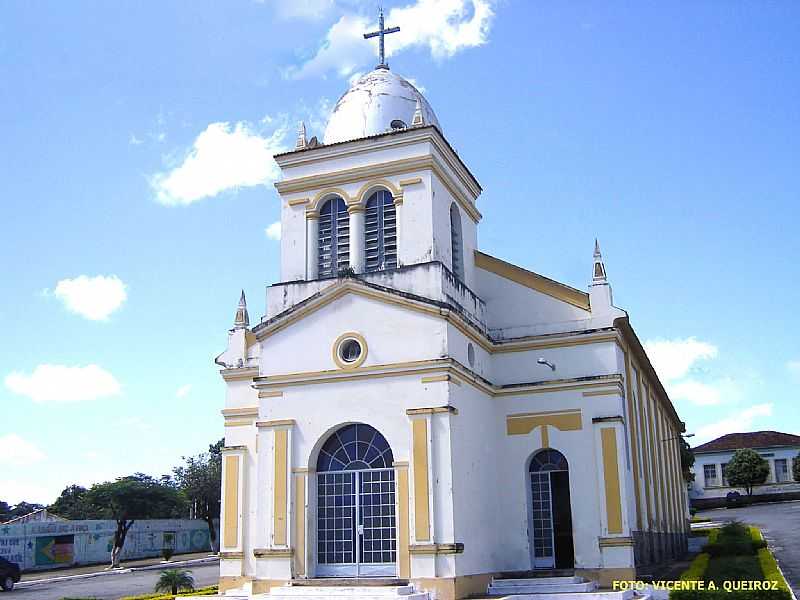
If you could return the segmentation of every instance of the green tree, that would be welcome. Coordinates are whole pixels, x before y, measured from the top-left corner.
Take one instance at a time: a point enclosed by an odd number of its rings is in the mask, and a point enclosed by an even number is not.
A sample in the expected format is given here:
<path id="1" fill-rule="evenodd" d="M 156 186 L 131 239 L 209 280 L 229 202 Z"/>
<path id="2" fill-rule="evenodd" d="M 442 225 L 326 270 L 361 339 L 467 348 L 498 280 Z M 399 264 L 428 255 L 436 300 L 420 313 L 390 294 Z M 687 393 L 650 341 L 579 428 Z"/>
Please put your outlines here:
<path id="1" fill-rule="evenodd" d="M 52 513 L 67 519 L 77 520 L 90 518 L 90 509 L 87 505 L 85 500 L 87 489 L 78 485 L 74 484 L 65 488 L 61 493 L 59 497 L 48 509 Z"/>
<path id="2" fill-rule="evenodd" d="M 800 482 L 800 452 L 794 459 L 793 457 L 792 466 L 792 470 L 794 479 L 796 482 Z"/>
<path id="3" fill-rule="evenodd" d="M 155 592 L 166 593 L 174 595 L 178 594 L 179 590 L 186 590 L 190 591 L 194 590 L 194 581 L 190 571 L 178 569 L 168 569 L 161 572 L 159 579 L 156 584 L 154 590 Z"/>
<path id="4" fill-rule="evenodd" d="M 680 453 L 681 467 L 684 480 L 688 483 L 695 481 L 695 475 L 692 469 L 695 463 L 695 456 L 690 445 L 683 437 L 679 437 L 680 447 Z"/>
<path id="5" fill-rule="evenodd" d="M 118 567 L 126 536 L 136 520 L 143 519 L 168 518 L 180 517 L 185 509 L 185 500 L 177 489 L 147 475 L 138 473 L 131 476 L 119 478 L 113 482 L 107 482 L 93 485 L 85 494 L 84 498 L 89 516 L 95 518 L 116 520 L 116 525 L 111 560 L 111 567 Z"/>
<path id="6" fill-rule="evenodd" d="M 746 490 L 748 497 L 752 495 L 753 487 L 764 483 L 769 475 L 769 466 L 768 462 L 752 449 L 739 449 L 733 455 L 726 468 L 726 475 L 728 482 L 731 487 L 740 487 Z"/>
<path id="7" fill-rule="evenodd" d="M 5 501 L 0 501 L 0 523 L 2 523 L 9 519 L 9 514 L 11 510 L 11 506 Z"/>
<path id="8" fill-rule="evenodd" d="M 35 503 L 29 503 L 25 501 L 22 501 L 15 505 L 14 505 L 8 513 L 7 520 L 9 520 L 29 514 L 44 507 L 43 505 Z"/>
<path id="9" fill-rule="evenodd" d="M 224 444 L 224 439 L 210 446 L 208 451 L 193 457 L 183 457 L 184 464 L 173 469 L 175 480 L 188 501 L 191 508 L 193 517 L 205 520 L 208 525 L 212 552 L 218 552 L 218 541 L 214 520 L 219 518 L 220 512 L 221 490 L 221 475 L 222 465 L 221 450 Z"/>

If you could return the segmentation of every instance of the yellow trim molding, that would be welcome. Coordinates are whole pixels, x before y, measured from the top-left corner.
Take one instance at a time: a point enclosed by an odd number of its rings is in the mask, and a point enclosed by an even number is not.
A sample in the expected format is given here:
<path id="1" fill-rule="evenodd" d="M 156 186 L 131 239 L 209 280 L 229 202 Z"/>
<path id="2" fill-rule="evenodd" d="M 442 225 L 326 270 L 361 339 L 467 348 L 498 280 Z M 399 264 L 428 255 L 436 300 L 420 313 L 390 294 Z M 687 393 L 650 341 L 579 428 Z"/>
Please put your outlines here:
<path id="1" fill-rule="evenodd" d="M 375 179 L 364 184 L 353 197 L 354 204 L 362 207 L 366 207 L 366 203 L 372 193 L 381 189 L 388 191 L 394 198 L 403 193 L 390 181 L 386 179 Z"/>
<path id="2" fill-rule="evenodd" d="M 322 205 L 328 200 L 334 197 L 339 197 L 343 199 L 347 205 L 354 202 L 349 194 L 343 189 L 336 187 L 326 187 L 326 188 L 318 192 L 308 204 L 306 209 L 307 213 L 315 213 L 318 215 Z"/>
<path id="3" fill-rule="evenodd" d="M 430 539 L 429 489 L 428 474 L 428 447 L 427 420 L 423 418 L 412 419 L 412 442 L 415 520 L 415 541 L 426 541 Z"/>
<path id="4" fill-rule="evenodd" d="M 608 534 L 622 533 L 622 508 L 619 473 L 618 468 L 618 452 L 616 434 L 616 429 L 612 427 L 601 428 L 601 439 L 603 466 L 603 474 L 605 493 Z"/>
<path id="5" fill-rule="evenodd" d="M 306 197 L 302 198 L 299 198 L 290 200 L 286 203 L 291 207 L 298 206 L 306 205 L 310 203 L 310 198 Z"/>
<path id="6" fill-rule="evenodd" d="M 282 419 L 280 420 L 256 421 L 256 426 L 260 428 L 281 427 L 289 427 L 295 425 L 295 419 Z"/>
<path id="7" fill-rule="evenodd" d="M 287 545 L 287 481 L 288 459 L 288 429 L 275 429 L 274 434 L 275 441 L 274 458 L 274 504 L 273 508 L 274 520 L 273 543 L 277 546 Z"/>
<path id="8" fill-rule="evenodd" d="M 600 547 L 621 547 L 634 546 L 634 540 L 628 536 L 623 537 L 602 537 L 598 538 L 598 542 Z"/>
<path id="9" fill-rule="evenodd" d="M 239 416 L 243 417 L 246 416 L 257 416 L 259 411 L 259 406 L 251 406 L 249 407 L 229 408 L 221 410 L 221 414 L 226 417 L 230 417 Z"/>
<path id="10" fill-rule="evenodd" d="M 495 274 L 499 276 L 587 311 L 590 311 L 589 296 L 585 293 L 553 280 L 476 250 L 474 252 L 475 266 Z"/>
<path id="11" fill-rule="evenodd" d="M 409 528 L 409 493 L 408 464 L 401 465 L 395 462 L 394 467 L 396 472 L 397 482 L 398 504 L 397 524 L 398 546 L 397 550 L 398 570 L 399 577 L 407 579 L 410 575 Z"/>
<path id="12" fill-rule="evenodd" d="M 424 376 L 420 379 L 422 384 L 430 383 L 443 382 L 451 382 L 456 385 L 461 386 L 461 381 L 455 377 L 449 374 L 445 374 L 443 375 L 428 376 Z"/>
<path id="13" fill-rule="evenodd" d="M 286 558 L 294 556 L 294 548 L 254 548 L 253 553 L 256 558 L 268 558 L 277 557 Z"/>
<path id="14" fill-rule="evenodd" d="M 220 559 L 225 560 L 240 560 L 244 558 L 244 552 L 220 552 L 219 555 Z"/>
<path id="15" fill-rule="evenodd" d="M 582 427 L 581 409 L 572 409 L 570 410 L 515 414 L 506 416 L 507 431 L 507 435 L 526 435 L 533 431 L 536 427 L 543 426 L 552 426 L 562 431 L 567 431 L 580 430 Z"/>
<path id="16" fill-rule="evenodd" d="M 229 455 L 225 457 L 225 483 L 223 543 L 224 547 L 230 548 L 234 548 L 238 546 L 239 513 L 239 467 L 240 457 L 237 455 Z"/>
<path id="17" fill-rule="evenodd" d="M 225 369 L 219 371 L 226 382 L 233 381 L 249 380 L 259 375 L 259 369 L 256 367 L 250 367 L 246 368 Z"/>
<path id="18" fill-rule="evenodd" d="M 364 336 L 356 332 L 346 332 L 338 337 L 334 342 L 332 349 L 332 357 L 334 362 L 340 369 L 349 370 L 356 369 L 362 365 L 366 359 L 368 354 L 368 346 Z M 361 347 L 362 351 L 359 357 L 353 362 L 345 362 L 340 355 L 340 348 L 346 340 L 355 340 Z"/>
<path id="19" fill-rule="evenodd" d="M 423 415 L 443 413 L 450 413 L 455 415 L 459 414 L 457 408 L 453 406 L 448 405 L 442 407 L 422 408 L 406 409 L 406 415 L 410 416 L 419 415 Z M 397 462 L 393 463 L 396 465 L 401 463 Z"/>
<path id="20" fill-rule="evenodd" d="M 413 185 L 422 183 L 423 181 L 421 177 L 415 177 L 413 178 L 403 179 L 399 181 L 399 187 L 405 187 Z"/>
<path id="21" fill-rule="evenodd" d="M 254 424 L 254 420 L 226 420 L 224 423 L 224 427 L 233 427 L 250 426 Z"/>
<path id="22" fill-rule="evenodd" d="M 261 399 L 266 398 L 279 397 L 283 397 L 283 392 L 278 390 L 272 391 L 268 391 L 262 390 L 258 392 L 258 397 Z"/>
<path id="23" fill-rule="evenodd" d="M 339 195 L 349 204 L 353 203 L 353 199 L 340 189 L 332 186 L 337 186 L 357 183 L 366 179 L 385 178 L 390 176 L 425 170 L 433 171 L 466 213 L 477 223 L 483 217 L 474 205 L 474 199 L 462 191 L 460 185 L 464 185 L 466 189 L 470 188 L 457 173 L 455 178 L 450 175 L 440 159 L 432 155 L 390 161 L 342 170 L 331 173 L 312 175 L 276 182 L 275 187 L 281 195 L 306 192 L 325 187 L 323 191 L 316 195 L 310 204 L 311 210 L 318 210 L 319 202 L 325 195 L 334 192 Z"/>
<path id="24" fill-rule="evenodd" d="M 621 392 L 617 389 L 601 389 L 603 390 L 589 391 L 584 392 L 581 394 L 585 397 L 608 396 L 619 396 Z"/>
<path id="25" fill-rule="evenodd" d="M 440 543 L 438 544 L 414 544 L 409 547 L 409 551 L 411 554 L 422 555 L 446 555 L 459 554 L 464 552 L 464 543 Z"/>

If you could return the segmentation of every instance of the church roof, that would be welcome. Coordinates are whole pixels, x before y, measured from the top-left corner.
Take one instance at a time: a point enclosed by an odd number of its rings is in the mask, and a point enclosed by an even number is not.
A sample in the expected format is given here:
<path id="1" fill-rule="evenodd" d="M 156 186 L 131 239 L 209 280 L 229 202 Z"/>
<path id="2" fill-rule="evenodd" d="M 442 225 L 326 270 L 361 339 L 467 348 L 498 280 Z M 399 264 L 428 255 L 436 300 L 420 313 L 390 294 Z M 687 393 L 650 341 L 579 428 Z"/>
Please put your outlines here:
<path id="1" fill-rule="evenodd" d="M 755 432 L 733 433 L 724 435 L 692 449 L 696 453 L 713 452 L 735 450 L 746 448 L 763 448 L 793 446 L 797 447 L 800 446 L 800 436 L 774 431 L 759 431 Z"/>
<path id="2" fill-rule="evenodd" d="M 418 105 L 422 116 L 422 125 L 433 125 L 441 130 L 438 120 L 431 106 L 422 94 L 412 83 L 385 67 L 379 67 L 356 80 L 349 89 L 338 101 L 333 110 L 325 131 L 323 143 L 328 144 L 367 137 L 395 129 L 410 127 Z"/>

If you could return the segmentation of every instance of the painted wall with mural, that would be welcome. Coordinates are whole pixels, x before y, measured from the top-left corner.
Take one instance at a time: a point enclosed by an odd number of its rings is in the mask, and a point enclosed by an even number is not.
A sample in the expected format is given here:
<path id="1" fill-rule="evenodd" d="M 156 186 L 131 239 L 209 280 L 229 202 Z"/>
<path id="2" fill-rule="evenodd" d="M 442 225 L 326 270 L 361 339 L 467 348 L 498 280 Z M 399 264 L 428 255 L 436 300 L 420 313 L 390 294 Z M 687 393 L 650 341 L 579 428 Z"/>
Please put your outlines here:
<path id="1" fill-rule="evenodd" d="M 109 562 L 116 522 L 109 520 L 82 520 L 76 521 L 42 522 L 13 525 L 0 525 L 0 556 L 18 564 L 24 570 L 49 569 L 76 565 Z M 210 549 L 210 538 L 207 524 L 201 520 L 143 520 L 135 523 L 128 534 L 123 551 L 123 560 L 159 556 L 164 548 L 171 548 L 175 554 L 206 551 Z"/>

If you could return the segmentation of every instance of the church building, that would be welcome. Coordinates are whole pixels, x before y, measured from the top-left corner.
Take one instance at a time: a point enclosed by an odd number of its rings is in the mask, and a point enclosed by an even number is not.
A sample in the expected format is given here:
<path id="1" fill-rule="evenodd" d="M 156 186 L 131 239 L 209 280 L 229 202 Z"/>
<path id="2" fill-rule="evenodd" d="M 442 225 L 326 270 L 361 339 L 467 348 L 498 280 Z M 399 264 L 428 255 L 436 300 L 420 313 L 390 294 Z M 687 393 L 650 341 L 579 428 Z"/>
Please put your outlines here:
<path id="1" fill-rule="evenodd" d="M 600 247 L 587 240 L 588 293 L 478 250 L 480 183 L 449 142 L 425 96 L 381 61 L 376 69 L 360 78 L 338 101 L 320 142 L 299 129 L 295 150 L 274 156 L 283 176 L 276 184 L 282 205 L 280 282 L 267 286 L 265 316 L 251 323 L 243 293 L 225 350 L 216 360 L 225 383 L 220 589 L 282 596 L 301 584 L 378 579 L 413 585 L 413 596 L 447 600 L 485 593 L 494 578 L 565 572 L 605 586 L 646 573 L 684 551 L 688 526 L 687 496 L 680 463 L 679 440 L 684 428 L 623 309 L 615 307 Z"/>

